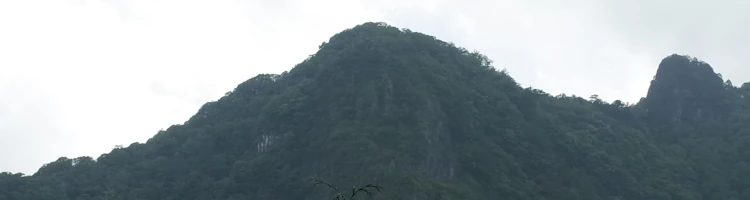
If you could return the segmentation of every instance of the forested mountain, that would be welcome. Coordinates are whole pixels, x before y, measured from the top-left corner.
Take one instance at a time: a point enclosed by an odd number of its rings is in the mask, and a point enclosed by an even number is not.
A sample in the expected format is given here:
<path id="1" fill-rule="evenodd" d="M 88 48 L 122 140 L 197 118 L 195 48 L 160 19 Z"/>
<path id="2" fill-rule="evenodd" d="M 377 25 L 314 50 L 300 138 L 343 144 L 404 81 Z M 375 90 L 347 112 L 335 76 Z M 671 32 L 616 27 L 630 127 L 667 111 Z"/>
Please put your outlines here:
<path id="1" fill-rule="evenodd" d="M 335 35 L 320 46 L 319 51 L 290 70 L 279 75 L 265 74 L 249 79 L 215 102 L 206 103 L 196 114 L 184 123 L 159 132 L 145 143 L 134 143 L 125 148 L 117 148 L 99 157 L 61 158 L 43 166 L 32 176 L 8 173 L 0 174 L 0 200 L 206 200 L 219 199 L 242 200 L 308 200 L 331 199 L 333 193 L 325 187 L 312 187 L 313 178 L 327 181 L 346 189 L 371 183 L 386 187 L 375 199 L 408 199 L 609 200 L 750 200 L 750 98 L 750 83 L 737 87 L 726 81 L 706 63 L 688 56 L 670 55 L 662 60 L 646 97 L 634 105 L 617 101 L 609 103 L 596 97 L 552 96 L 538 89 L 523 88 L 506 73 L 495 69 L 488 58 L 427 35 L 378 23 L 364 23 Z"/>

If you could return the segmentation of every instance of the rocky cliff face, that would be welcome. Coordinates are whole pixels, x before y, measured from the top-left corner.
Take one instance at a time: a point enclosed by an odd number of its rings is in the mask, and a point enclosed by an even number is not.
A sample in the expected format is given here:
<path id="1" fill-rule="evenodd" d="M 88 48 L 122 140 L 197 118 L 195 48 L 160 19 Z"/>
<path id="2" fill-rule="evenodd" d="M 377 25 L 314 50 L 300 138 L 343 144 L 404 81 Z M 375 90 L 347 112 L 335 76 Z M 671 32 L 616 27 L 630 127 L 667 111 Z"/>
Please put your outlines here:
<path id="1" fill-rule="evenodd" d="M 706 63 L 691 57 L 674 54 L 663 59 L 659 66 L 657 73 L 651 83 L 646 100 L 646 104 L 649 119 L 652 124 L 693 123 L 707 120 L 711 120 L 726 116 L 731 110 L 727 101 L 730 97 L 730 93 L 720 75 L 715 73 L 710 65 Z"/>

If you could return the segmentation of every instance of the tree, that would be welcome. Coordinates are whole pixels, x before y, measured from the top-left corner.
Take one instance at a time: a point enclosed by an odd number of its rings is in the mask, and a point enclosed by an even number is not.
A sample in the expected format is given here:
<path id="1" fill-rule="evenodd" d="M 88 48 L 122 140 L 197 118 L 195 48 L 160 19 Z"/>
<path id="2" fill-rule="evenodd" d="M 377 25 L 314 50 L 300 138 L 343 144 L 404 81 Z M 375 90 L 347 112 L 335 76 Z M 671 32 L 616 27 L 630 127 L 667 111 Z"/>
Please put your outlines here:
<path id="1" fill-rule="evenodd" d="M 383 187 L 377 185 L 369 184 L 363 187 L 359 187 L 353 186 L 350 195 L 345 195 L 336 187 L 326 182 L 318 180 L 316 180 L 314 186 L 320 185 L 324 185 L 336 192 L 336 196 L 332 199 L 335 200 L 354 200 L 357 195 L 363 192 L 371 198 L 375 197 L 372 193 L 376 191 L 380 193 L 383 188 Z"/>

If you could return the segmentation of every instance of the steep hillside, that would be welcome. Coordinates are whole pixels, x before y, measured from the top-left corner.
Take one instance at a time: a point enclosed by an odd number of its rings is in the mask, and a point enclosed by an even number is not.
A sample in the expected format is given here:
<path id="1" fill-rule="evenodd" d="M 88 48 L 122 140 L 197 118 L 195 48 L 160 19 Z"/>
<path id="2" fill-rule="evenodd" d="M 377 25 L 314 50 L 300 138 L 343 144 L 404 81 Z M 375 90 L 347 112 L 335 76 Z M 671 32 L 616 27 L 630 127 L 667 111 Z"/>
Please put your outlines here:
<path id="1" fill-rule="evenodd" d="M 365 23 L 337 34 L 321 46 L 318 52 L 290 70 L 279 75 L 264 74 L 251 78 L 217 101 L 207 103 L 185 123 L 160 132 L 147 142 L 116 149 L 97 158 L 61 158 L 40 168 L 35 175 L 0 174 L 0 200 L 82 200 L 151 199 L 155 200 L 252 199 L 331 199 L 331 191 L 321 187 L 312 187 L 312 179 L 321 179 L 343 187 L 374 183 L 386 188 L 376 199 L 436 199 L 605 200 L 644 199 L 661 200 L 750 199 L 750 164 L 744 161 L 750 157 L 750 115 L 749 109 L 750 83 L 738 88 L 722 80 L 708 64 L 687 56 L 673 55 L 663 60 L 646 98 L 635 105 L 562 95 L 552 96 L 534 88 L 521 88 L 507 73 L 495 69 L 488 58 L 427 35 L 400 29 L 381 23 Z"/>
<path id="2" fill-rule="evenodd" d="M 647 98 L 650 121 L 654 123 L 664 124 L 685 122 L 690 123 L 696 123 L 707 120 L 722 119 L 730 114 L 733 109 L 730 96 L 731 85 L 725 84 L 721 77 L 717 75 L 709 65 L 694 58 L 676 55 L 672 55 L 662 60 L 655 77 L 651 84 Z"/>

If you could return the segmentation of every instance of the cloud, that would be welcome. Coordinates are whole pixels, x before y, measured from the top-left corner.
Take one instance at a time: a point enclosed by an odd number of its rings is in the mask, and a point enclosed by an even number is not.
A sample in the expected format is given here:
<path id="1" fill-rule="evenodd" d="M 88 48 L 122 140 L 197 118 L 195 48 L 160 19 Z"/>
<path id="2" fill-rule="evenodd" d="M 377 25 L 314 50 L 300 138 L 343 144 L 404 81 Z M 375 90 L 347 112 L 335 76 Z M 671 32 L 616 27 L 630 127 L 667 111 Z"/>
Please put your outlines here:
<path id="1" fill-rule="evenodd" d="M 554 94 L 563 93 L 585 96 L 597 94 L 609 101 L 620 99 L 633 103 L 646 94 L 649 83 L 661 59 L 673 53 L 690 54 L 711 63 L 718 72 L 737 83 L 750 80 L 750 71 L 743 67 L 743 57 L 749 53 L 750 39 L 742 36 L 750 34 L 750 26 L 744 25 L 750 17 L 744 10 L 750 9 L 750 2 L 737 0 L 703 1 L 649 1 L 581 0 L 563 1 L 535 0 L 527 1 L 445 0 L 431 1 L 429 9 L 419 9 L 425 2 L 413 1 L 391 1 L 367 1 L 367 5 L 382 10 L 386 19 L 397 25 L 429 33 L 471 49 L 478 49 L 495 61 L 496 67 L 505 68 L 523 85 L 540 88 Z"/>
<path id="2" fill-rule="evenodd" d="M 114 147 L 148 139 L 160 129 L 186 121 L 205 102 L 217 99 L 243 81 L 260 73 L 278 73 L 289 69 L 317 50 L 318 45 L 339 31 L 367 21 L 384 21 L 393 25 L 426 33 L 488 55 L 498 68 L 505 68 L 523 85 L 542 89 L 554 94 L 563 93 L 585 96 L 596 94 L 607 100 L 621 99 L 632 102 L 643 96 L 661 58 L 675 52 L 696 56 L 713 64 L 717 71 L 738 83 L 750 80 L 750 75 L 741 58 L 748 54 L 750 27 L 745 25 L 749 17 L 744 11 L 750 8 L 746 1 L 719 0 L 708 2 L 667 0 L 658 2 L 648 1 L 580 0 L 562 1 L 540 0 L 464 0 L 397 0 L 364 1 L 336 0 L 307 1 L 295 0 L 261 1 L 216 0 L 212 1 L 182 0 L 138 0 L 126 1 L 104 0 L 26 0 L 0 2 L 0 97 L 0 170 L 32 173 L 43 164 L 62 156 L 74 157 L 85 155 L 96 157 Z"/>
<path id="3" fill-rule="evenodd" d="M 136 0 L 132 1 L 91 0 L 67 1 L 30 1 L 0 1 L 0 39 L 0 96 L 4 97 L 0 104 L 0 158 L 0 171 L 15 171 L 31 174 L 43 164 L 62 156 L 74 157 L 86 155 L 95 157 L 112 149 L 115 145 L 147 140 L 160 129 L 186 121 L 204 102 L 217 99 L 243 81 L 260 73 L 279 73 L 290 68 L 317 50 L 317 46 L 336 32 L 368 20 L 367 11 L 360 11 L 348 1 L 323 1 L 318 4 L 290 1 L 269 2 Z M 333 5 L 349 6 L 346 10 L 336 11 L 320 6 Z M 340 16 L 356 14 L 360 16 L 337 20 Z"/>

